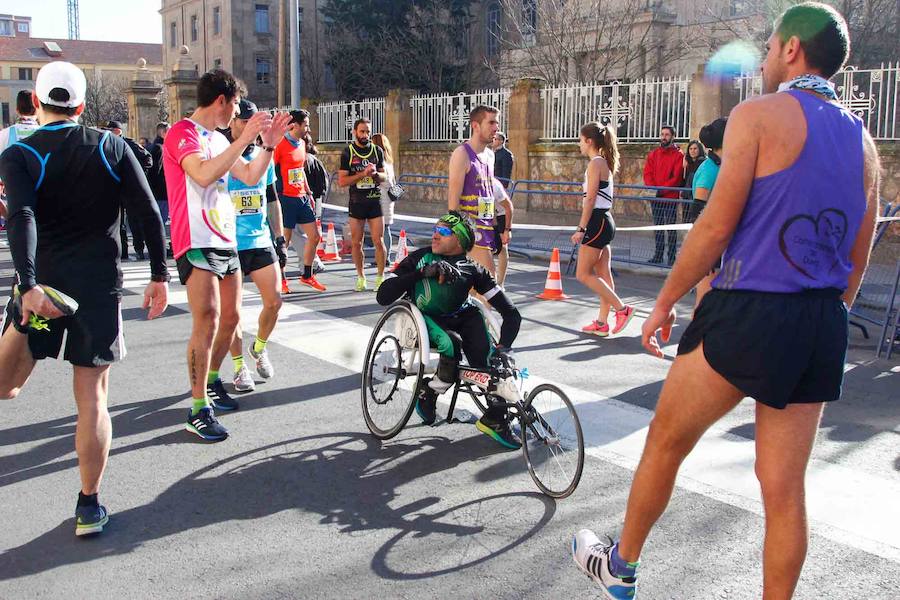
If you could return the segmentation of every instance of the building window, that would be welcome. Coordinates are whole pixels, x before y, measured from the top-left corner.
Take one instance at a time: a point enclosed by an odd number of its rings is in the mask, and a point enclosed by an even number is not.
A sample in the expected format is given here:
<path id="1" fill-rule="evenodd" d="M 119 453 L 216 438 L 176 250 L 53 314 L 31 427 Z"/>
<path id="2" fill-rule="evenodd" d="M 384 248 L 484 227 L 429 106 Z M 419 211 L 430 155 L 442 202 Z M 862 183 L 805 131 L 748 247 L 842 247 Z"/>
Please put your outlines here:
<path id="1" fill-rule="evenodd" d="M 256 33 L 270 33 L 269 24 L 269 9 L 268 5 L 262 4 L 255 4 L 255 29 Z"/>
<path id="2" fill-rule="evenodd" d="M 4 102 L 0 104 L 0 115 L 2 115 L 2 123 L 3 127 L 7 127 L 11 124 L 10 119 L 10 114 L 9 110 L 10 108 L 9 103 Z"/>
<path id="3" fill-rule="evenodd" d="M 502 26 L 501 17 L 502 14 L 500 5 L 495 2 L 490 5 L 487 11 L 486 18 L 486 29 L 485 52 L 487 57 L 494 57 L 498 53 Z"/>
<path id="4" fill-rule="evenodd" d="M 198 19 L 197 15 L 192 15 L 190 21 L 190 38 L 192 42 L 198 41 L 199 34 L 198 27 Z"/>
<path id="5" fill-rule="evenodd" d="M 29 81 L 33 80 L 33 70 L 30 68 L 18 68 L 18 80 L 25 81 Z"/>
<path id="6" fill-rule="evenodd" d="M 213 62 L 213 68 L 216 69 L 221 69 L 222 67 L 222 62 L 221 58 L 215 58 Z"/>
<path id="7" fill-rule="evenodd" d="M 177 42 L 177 23 L 173 21 L 170 25 L 170 48 L 176 48 Z"/>
<path id="8" fill-rule="evenodd" d="M 14 36 L 13 23 L 11 20 L 0 20 L 0 36 Z"/>
<path id="9" fill-rule="evenodd" d="M 265 57 L 256 57 L 256 80 L 259 85 L 269 85 L 271 81 L 271 63 L 269 59 Z"/>
<path id="10" fill-rule="evenodd" d="M 22 33 L 26 33 L 29 31 L 29 27 L 28 23 L 19 23 L 18 22 L 17 27 L 18 32 Z"/>
<path id="11" fill-rule="evenodd" d="M 537 0 L 523 0 L 522 19 L 522 24 L 523 44 L 526 46 L 533 46 L 535 43 L 538 17 L 537 6 Z"/>
<path id="12" fill-rule="evenodd" d="M 220 35 L 221 31 L 221 7 L 217 6 L 213 8 L 213 35 Z"/>

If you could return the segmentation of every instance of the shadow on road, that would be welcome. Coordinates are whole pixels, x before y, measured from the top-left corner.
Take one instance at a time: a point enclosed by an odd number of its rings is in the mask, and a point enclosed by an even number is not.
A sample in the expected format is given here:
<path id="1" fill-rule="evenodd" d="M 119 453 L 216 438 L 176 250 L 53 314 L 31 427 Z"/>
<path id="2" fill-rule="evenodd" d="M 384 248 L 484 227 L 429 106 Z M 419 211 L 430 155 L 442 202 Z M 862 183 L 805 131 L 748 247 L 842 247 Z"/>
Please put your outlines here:
<path id="1" fill-rule="evenodd" d="M 462 570 L 498 556 L 529 539 L 550 521 L 556 509 L 555 502 L 536 493 L 506 493 L 447 507 L 438 496 L 425 496 L 402 504 L 399 488 L 411 482 L 496 453 L 496 445 L 482 436 L 453 440 L 432 435 L 382 444 L 368 434 L 344 432 L 300 437 L 244 452 L 203 467 L 169 487 L 151 503 L 112 515 L 107 532 L 93 539 L 78 539 L 73 535 L 71 518 L 35 539 L 0 555 L 0 580 L 33 575 L 64 566 L 137 551 L 146 542 L 229 521 L 257 519 L 285 511 L 320 514 L 320 523 L 334 525 L 341 534 L 385 529 L 391 537 L 376 553 L 371 564 L 375 573 L 389 579 L 421 578 Z M 422 559 L 420 546 L 402 544 L 408 535 L 410 540 L 433 535 L 435 552 Z M 196 498 L 217 498 L 198 508 Z M 302 518 L 297 518 L 297 528 L 302 527 Z M 434 505 L 435 512 L 423 512 Z"/>
<path id="2" fill-rule="evenodd" d="M 0 446 L 49 440 L 41 444 L 13 455 L 0 457 L 0 487 L 52 473 L 76 467 L 78 462 L 74 456 L 74 439 L 76 418 L 74 414 L 68 417 L 4 430 L 0 430 Z M 111 456 L 154 446 L 177 443 L 200 443 L 199 438 L 183 431 L 188 408 L 184 401 L 189 397 L 189 393 L 162 398 L 109 406 L 115 440 L 159 430 L 168 431 L 157 437 L 130 445 L 113 447 Z M 242 412 L 290 404 L 348 392 L 359 388 L 359 375 L 354 374 L 323 381 L 317 381 L 299 386 L 252 394 L 253 401 L 242 404 Z M 71 453 L 73 458 L 66 460 L 57 460 Z"/>

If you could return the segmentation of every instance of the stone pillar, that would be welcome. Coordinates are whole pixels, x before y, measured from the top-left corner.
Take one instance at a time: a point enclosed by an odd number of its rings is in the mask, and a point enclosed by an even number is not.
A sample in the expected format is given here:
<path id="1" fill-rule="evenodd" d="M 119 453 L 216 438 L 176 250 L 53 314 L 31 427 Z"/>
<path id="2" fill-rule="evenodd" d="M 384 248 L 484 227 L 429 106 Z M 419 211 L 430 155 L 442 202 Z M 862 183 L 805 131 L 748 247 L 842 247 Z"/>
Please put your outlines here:
<path id="1" fill-rule="evenodd" d="M 143 58 L 139 58 L 137 68 L 127 89 L 128 116 L 127 135 L 133 139 L 138 140 L 142 135 L 153 141 L 155 136 L 155 127 L 159 117 L 159 108 L 158 95 L 162 88 L 154 81 L 152 73 L 146 67 L 147 61 Z"/>
<path id="2" fill-rule="evenodd" d="M 690 86 L 691 102 L 691 111 L 690 118 L 691 130 L 688 135 L 692 139 L 697 139 L 701 128 L 705 125 L 720 117 L 727 116 L 731 110 L 739 101 L 739 93 L 733 84 L 733 80 L 729 77 L 714 79 L 706 79 L 703 72 L 704 66 L 700 65 L 697 71 L 693 76 Z"/>
<path id="3" fill-rule="evenodd" d="M 197 84 L 199 77 L 193 66 L 193 62 L 190 58 L 188 46 L 182 46 L 180 50 L 180 57 L 172 69 L 171 77 L 165 80 L 169 103 L 169 122 L 174 123 L 182 119 L 187 114 L 197 108 Z"/>
<path id="4" fill-rule="evenodd" d="M 512 180 L 530 179 L 529 145 L 538 142 L 542 133 L 543 119 L 540 91 L 543 81 L 535 78 L 525 78 L 519 80 L 514 86 L 509 102 L 508 129 L 507 133 L 508 141 L 507 146 L 515 157 Z"/>
<path id="5" fill-rule="evenodd" d="M 384 133 L 390 141 L 393 147 L 394 155 L 393 159 L 395 172 L 398 176 L 404 172 L 404 149 L 409 146 L 413 133 L 412 109 L 410 103 L 411 98 L 416 95 L 417 91 L 409 89 L 395 89 L 389 90 L 385 101 L 385 118 Z"/>

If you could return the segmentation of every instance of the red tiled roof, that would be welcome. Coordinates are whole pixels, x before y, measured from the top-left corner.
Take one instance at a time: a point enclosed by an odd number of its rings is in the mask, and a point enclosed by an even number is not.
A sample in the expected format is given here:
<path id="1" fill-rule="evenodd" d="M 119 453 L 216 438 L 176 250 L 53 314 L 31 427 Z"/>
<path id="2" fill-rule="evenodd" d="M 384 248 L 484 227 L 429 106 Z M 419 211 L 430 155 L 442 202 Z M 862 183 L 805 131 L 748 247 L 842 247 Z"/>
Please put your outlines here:
<path id="1" fill-rule="evenodd" d="M 18 36 L 16 37 L 0 37 L 0 60 L 26 62 L 47 62 L 59 60 L 82 64 L 108 64 L 135 65 L 140 57 L 146 59 L 149 66 L 162 65 L 162 44 L 59 39 Z M 56 42 L 62 50 L 62 54 L 58 56 L 49 56 L 42 45 L 46 41 Z"/>

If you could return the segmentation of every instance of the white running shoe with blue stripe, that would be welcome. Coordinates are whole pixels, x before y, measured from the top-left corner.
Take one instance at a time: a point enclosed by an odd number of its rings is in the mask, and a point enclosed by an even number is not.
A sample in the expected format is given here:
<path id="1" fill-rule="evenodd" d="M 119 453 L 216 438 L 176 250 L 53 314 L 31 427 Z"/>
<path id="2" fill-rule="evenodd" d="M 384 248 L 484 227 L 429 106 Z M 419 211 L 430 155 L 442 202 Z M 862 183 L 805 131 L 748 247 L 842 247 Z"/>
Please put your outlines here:
<path id="1" fill-rule="evenodd" d="M 574 536 L 572 544 L 573 559 L 581 571 L 598 584 L 608 600 L 634 600 L 636 592 L 636 577 L 619 578 L 610 573 L 610 554 L 614 545 L 611 539 L 607 538 L 609 543 L 601 541 L 591 530 L 583 529 Z"/>

